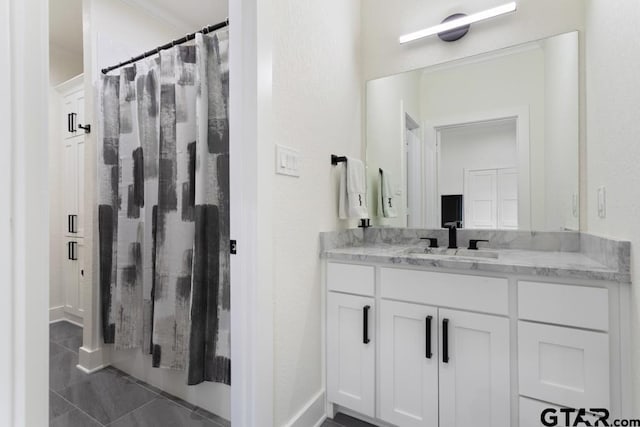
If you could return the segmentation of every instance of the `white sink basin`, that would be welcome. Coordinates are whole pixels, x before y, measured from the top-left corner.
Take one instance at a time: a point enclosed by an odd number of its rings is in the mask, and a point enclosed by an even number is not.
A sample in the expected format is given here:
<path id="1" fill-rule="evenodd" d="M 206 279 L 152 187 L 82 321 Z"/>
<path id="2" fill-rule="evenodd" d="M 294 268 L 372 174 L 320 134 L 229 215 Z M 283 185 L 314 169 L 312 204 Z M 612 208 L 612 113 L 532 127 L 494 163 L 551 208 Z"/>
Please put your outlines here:
<path id="1" fill-rule="evenodd" d="M 463 248 L 454 249 L 444 248 L 412 248 L 407 252 L 412 255 L 419 255 L 438 256 L 449 257 L 472 258 L 476 258 L 497 259 L 499 255 L 498 251 L 482 250 L 484 249 L 476 250 L 471 250 Z"/>

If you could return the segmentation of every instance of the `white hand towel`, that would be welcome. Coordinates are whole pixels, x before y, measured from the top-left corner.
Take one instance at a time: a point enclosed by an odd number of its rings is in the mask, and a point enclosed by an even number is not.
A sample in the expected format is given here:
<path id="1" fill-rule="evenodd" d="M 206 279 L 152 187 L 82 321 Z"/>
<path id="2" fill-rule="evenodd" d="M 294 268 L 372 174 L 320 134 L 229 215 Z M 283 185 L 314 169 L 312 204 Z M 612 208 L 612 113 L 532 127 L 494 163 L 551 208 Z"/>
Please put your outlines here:
<path id="1" fill-rule="evenodd" d="M 393 218 L 397 217 L 396 200 L 394 196 L 391 174 L 383 169 L 380 169 L 379 178 L 380 185 L 379 186 L 379 199 L 378 203 L 379 207 L 379 214 L 381 210 L 381 216 L 388 218 Z"/>
<path id="2" fill-rule="evenodd" d="M 365 170 L 363 162 L 355 158 L 347 157 L 347 162 L 343 165 L 340 176 L 339 215 L 341 219 L 355 218 L 360 219 L 368 218 L 368 214 L 366 202 L 366 191 Z"/>

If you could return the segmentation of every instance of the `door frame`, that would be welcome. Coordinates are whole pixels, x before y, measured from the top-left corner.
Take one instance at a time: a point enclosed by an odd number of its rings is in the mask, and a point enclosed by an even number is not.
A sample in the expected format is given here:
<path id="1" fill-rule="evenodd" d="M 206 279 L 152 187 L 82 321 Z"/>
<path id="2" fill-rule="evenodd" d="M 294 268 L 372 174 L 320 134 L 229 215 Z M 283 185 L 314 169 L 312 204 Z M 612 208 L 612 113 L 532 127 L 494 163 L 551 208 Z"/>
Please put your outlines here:
<path id="1" fill-rule="evenodd" d="M 48 133 L 49 58 L 48 5 L 47 0 L 0 0 L 0 57 L 3 61 L 0 68 L 0 138 L 6 151 L 0 160 L 0 193 L 3 203 L 0 213 L 0 281 L 4 295 L 0 302 L 0 335 L 6 338 L 0 354 L 0 425 L 15 426 L 31 426 L 48 425 L 48 360 L 49 282 Z"/>
<path id="2" fill-rule="evenodd" d="M 0 156 L 0 196 L 6 202 L 0 210 L 0 282 L 3 287 L 3 297 L 0 301 L 0 335 L 7 338 L 0 355 L 0 425 L 35 426 L 48 425 L 48 374 L 49 276 L 48 147 L 48 99 L 49 93 L 48 2 L 44 0 L 0 0 L 0 105 L 0 138 L 6 142 L 5 156 Z M 233 257 L 231 266 L 234 283 L 231 300 L 233 376 L 234 382 L 231 391 L 231 416 L 234 427 L 273 426 L 273 354 L 272 287 L 270 254 L 269 215 L 258 215 L 257 206 L 270 198 L 270 180 L 259 179 L 271 172 L 271 164 L 259 165 L 257 161 L 270 152 L 271 36 L 269 1 L 241 0 L 230 4 L 230 48 L 234 53 L 230 57 L 230 67 L 235 77 L 231 81 L 231 160 L 231 188 L 238 197 L 231 233 L 240 243 L 237 257 Z"/>
<path id="3" fill-rule="evenodd" d="M 495 110 L 474 112 L 433 118 L 425 122 L 425 142 L 435 144 L 436 148 L 437 164 L 440 165 L 440 147 L 442 130 L 489 122 L 516 119 L 516 139 L 518 182 L 518 215 L 519 229 L 527 230 L 531 228 L 531 213 L 532 209 L 531 192 L 530 159 L 530 114 L 529 107 L 525 105 Z M 437 198 L 437 223 L 441 224 L 441 199 L 439 195 L 439 188 L 436 188 Z M 422 159 L 424 165 L 427 159 Z M 423 209 L 426 213 L 426 205 Z"/>

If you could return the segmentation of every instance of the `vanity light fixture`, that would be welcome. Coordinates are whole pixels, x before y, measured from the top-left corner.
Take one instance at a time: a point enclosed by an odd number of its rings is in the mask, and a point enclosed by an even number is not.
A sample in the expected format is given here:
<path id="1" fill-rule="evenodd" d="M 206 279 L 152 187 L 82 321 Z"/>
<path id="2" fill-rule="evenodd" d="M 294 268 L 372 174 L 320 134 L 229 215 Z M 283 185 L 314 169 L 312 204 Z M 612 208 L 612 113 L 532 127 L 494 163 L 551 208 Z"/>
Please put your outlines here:
<path id="1" fill-rule="evenodd" d="M 470 15 L 458 14 L 452 15 L 444 20 L 441 24 L 415 32 L 401 36 L 399 40 L 400 44 L 403 44 L 437 34 L 445 41 L 452 41 L 457 40 L 466 34 L 470 25 L 474 23 L 516 11 L 517 7 L 516 2 L 511 2 L 506 4 Z M 442 33 L 450 33 L 450 37 Z"/>

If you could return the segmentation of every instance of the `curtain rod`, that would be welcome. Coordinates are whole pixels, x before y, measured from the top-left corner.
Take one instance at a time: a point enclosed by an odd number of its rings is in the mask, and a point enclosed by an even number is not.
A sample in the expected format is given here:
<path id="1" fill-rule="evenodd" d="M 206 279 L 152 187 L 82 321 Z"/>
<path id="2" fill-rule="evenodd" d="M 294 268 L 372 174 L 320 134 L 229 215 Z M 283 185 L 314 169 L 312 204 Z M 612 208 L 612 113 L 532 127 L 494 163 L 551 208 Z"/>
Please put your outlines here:
<path id="1" fill-rule="evenodd" d="M 179 45 L 191 40 L 195 39 L 196 34 L 200 33 L 205 34 L 227 27 L 229 24 L 229 18 L 220 23 L 206 27 L 200 30 L 173 41 L 137 56 L 132 58 L 129 60 L 110 67 L 105 68 L 101 70 L 103 74 L 106 74 L 113 70 L 117 69 L 126 65 L 132 64 L 138 61 L 159 53 L 161 50 L 165 50 L 177 45 Z"/>

